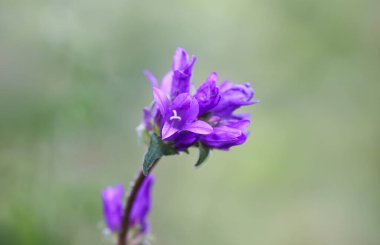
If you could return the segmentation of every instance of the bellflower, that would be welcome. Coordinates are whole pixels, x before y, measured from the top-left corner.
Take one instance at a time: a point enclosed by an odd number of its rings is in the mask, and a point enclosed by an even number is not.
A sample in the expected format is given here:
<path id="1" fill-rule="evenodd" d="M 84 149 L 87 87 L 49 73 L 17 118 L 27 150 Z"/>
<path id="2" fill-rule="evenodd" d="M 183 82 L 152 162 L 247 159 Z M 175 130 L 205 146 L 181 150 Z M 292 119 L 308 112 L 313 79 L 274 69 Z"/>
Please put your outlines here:
<path id="1" fill-rule="evenodd" d="M 133 205 L 131 213 L 130 222 L 131 226 L 137 226 L 140 228 L 140 232 L 145 234 L 149 232 L 149 228 L 148 215 L 151 209 L 152 201 L 152 188 L 154 183 L 154 179 L 152 175 L 149 175 L 145 180 L 141 187 L 141 188 Z"/>
<path id="2" fill-rule="evenodd" d="M 188 53 L 183 49 L 179 48 L 174 55 L 172 69 L 164 77 L 159 85 L 156 78 L 149 72 L 144 73 L 152 83 L 154 103 L 150 110 L 144 109 L 144 120 L 145 130 L 149 133 L 157 133 L 161 140 L 166 143 L 171 145 L 178 151 L 185 151 L 191 146 L 196 146 L 200 143 L 211 149 L 215 149 L 228 150 L 230 147 L 242 144 L 246 141 L 248 134 L 247 129 L 250 123 L 249 116 L 241 114 L 236 114 L 235 111 L 243 106 L 255 104 L 256 102 L 252 101 L 254 94 L 253 90 L 248 83 L 235 85 L 227 80 L 218 85 L 218 73 L 212 72 L 196 91 L 192 96 L 190 89 L 192 70 L 196 60 L 194 56 L 190 59 Z"/>
<path id="3" fill-rule="evenodd" d="M 185 50 L 181 48 L 178 48 L 175 54 L 173 61 L 172 71 L 173 73 L 171 91 L 171 97 L 173 98 L 177 96 L 182 93 L 189 93 L 190 91 L 190 81 L 192 74 L 192 69 L 194 64 L 196 60 L 196 57 L 194 56 L 190 59 L 189 60 L 189 56 Z"/>
<path id="4" fill-rule="evenodd" d="M 182 93 L 177 96 L 171 103 L 163 91 L 157 88 L 153 88 L 153 94 L 155 102 L 158 107 L 163 119 L 163 123 L 161 131 L 162 139 L 165 140 L 174 135 L 182 132 L 183 131 L 191 132 L 202 135 L 205 134 L 210 134 L 212 131 L 212 127 L 207 123 L 203 121 L 197 119 L 199 111 L 199 105 L 196 99 L 191 97 L 188 93 Z"/>
<path id="5" fill-rule="evenodd" d="M 240 107 L 254 104 L 258 102 L 251 101 L 255 93 L 248 83 L 236 85 L 227 81 L 225 81 L 219 86 L 220 100 L 215 107 L 207 111 L 208 117 L 208 122 L 213 125 L 213 133 L 200 137 L 200 142 L 209 147 L 227 151 L 230 147 L 243 144 L 246 140 L 248 136 L 247 129 L 250 123 L 249 115 L 245 114 L 233 114 L 235 110 L 239 109 Z"/>
<path id="6" fill-rule="evenodd" d="M 217 74 L 214 72 L 209 75 L 209 76 L 206 80 L 199 88 L 194 96 L 197 100 L 199 104 L 199 116 L 201 116 L 206 112 L 214 108 L 220 102 L 221 98 L 219 91 L 219 89 L 217 86 L 217 78 L 218 80 Z"/>
<path id="7" fill-rule="evenodd" d="M 201 136 L 200 140 L 203 144 L 211 148 L 214 148 L 222 150 L 228 150 L 230 147 L 243 144 L 246 141 L 248 134 L 246 130 L 250 123 L 250 120 L 243 120 L 225 119 L 227 120 L 218 122 L 214 128 L 213 133 L 202 137 Z"/>
<path id="8" fill-rule="evenodd" d="M 105 222 L 110 231 L 114 232 L 118 232 L 121 227 L 121 223 L 123 212 L 123 200 L 124 190 L 123 185 L 119 184 L 115 187 L 111 187 L 113 186 L 108 187 L 102 191 L 103 211 Z"/>
<path id="9" fill-rule="evenodd" d="M 110 186 L 102 191 L 103 211 L 105 222 L 108 229 L 112 232 L 119 232 L 121 226 L 124 206 L 123 203 L 124 190 L 123 185 L 119 184 L 114 187 Z M 149 226 L 148 215 L 151 209 L 151 205 L 152 201 L 151 197 L 152 193 L 152 189 L 154 182 L 154 178 L 150 174 L 145 180 L 141 188 L 138 193 L 135 201 L 133 205 L 129 223 L 131 227 L 137 227 L 140 234 L 147 234 L 149 231 Z"/>
<path id="10" fill-rule="evenodd" d="M 215 114 L 226 116 L 230 116 L 233 111 L 243 106 L 251 105 L 257 102 L 251 101 L 254 95 L 254 91 L 253 90 L 248 83 L 236 85 L 227 81 L 225 81 L 219 86 L 221 99 L 217 106 L 211 111 Z"/>
<path id="11" fill-rule="evenodd" d="M 118 233 L 118 245 L 146 244 L 149 239 L 150 226 L 148 216 L 151 209 L 152 197 L 152 191 L 154 180 L 150 173 L 162 157 L 187 152 L 189 147 L 198 147 L 200 156 L 194 166 L 200 166 L 207 158 L 212 149 L 228 150 L 232 147 L 245 143 L 249 134 L 247 130 L 250 123 L 250 116 L 246 114 L 235 113 L 240 107 L 256 104 L 253 100 L 254 92 L 248 83 L 236 84 L 226 81 L 218 84 L 218 76 L 216 72 L 212 72 L 197 90 L 192 88 L 192 72 L 196 60 L 195 56 L 190 57 L 184 49 L 178 48 L 174 56 L 171 69 L 162 79 L 160 83 L 154 75 L 145 70 L 146 77 L 150 80 L 153 93 L 153 101 L 149 107 L 145 107 L 143 111 L 143 120 L 137 130 L 149 145 L 142 164 L 142 168 L 132 188 L 125 207 L 123 203 L 124 190 L 122 184 L 102 190 L 103 210 L 105 222 L 109 230 L 114 233 Z"/>

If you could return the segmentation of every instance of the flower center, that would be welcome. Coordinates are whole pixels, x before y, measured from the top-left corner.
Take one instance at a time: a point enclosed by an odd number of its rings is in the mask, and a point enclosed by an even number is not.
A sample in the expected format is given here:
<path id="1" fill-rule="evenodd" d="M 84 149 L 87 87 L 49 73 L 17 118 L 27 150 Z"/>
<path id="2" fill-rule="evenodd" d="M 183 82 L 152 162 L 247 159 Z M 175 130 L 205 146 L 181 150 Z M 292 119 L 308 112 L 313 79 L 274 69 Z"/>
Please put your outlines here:
<path id="1" fill-rule="evenodd" d="M 177 111 L 175 110 L 173 110 L 173 116 L 170 117 L 171 122 L 173 120 L 181 121 L 182 118 L 181 117 L 177 115 Z"/>

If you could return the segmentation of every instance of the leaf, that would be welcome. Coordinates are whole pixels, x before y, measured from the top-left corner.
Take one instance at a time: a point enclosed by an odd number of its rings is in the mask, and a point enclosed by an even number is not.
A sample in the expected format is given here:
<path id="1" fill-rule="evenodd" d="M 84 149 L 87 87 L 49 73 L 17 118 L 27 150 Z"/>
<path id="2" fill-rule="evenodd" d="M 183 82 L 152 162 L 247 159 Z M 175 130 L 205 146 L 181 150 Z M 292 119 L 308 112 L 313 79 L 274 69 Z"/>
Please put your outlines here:
<path id="1" fill-rule="evenodd" d="M 166 155 L 172 155 L 177 154 L 176 150 L 170 146 L 164 143 L 157 135 L 153 133 L 150 137 L 150 144 L 147 152 L 145 155 L 143 165 L 143 171 L 144 175 L 148 175 L 149 171 L 149 170 L 157 160 Z"/>
<path id="2" fill-rule="evenodd" d="M 199 157 L 197 163 L 194 165 L 197 167 L 201 166 L 204 163 L 208 156 L 210 152 L 210 148 L 207 148 L 209 147 L 202 145 L 204 144 L 199 143 L 198 147 L 199 151 Z"/>

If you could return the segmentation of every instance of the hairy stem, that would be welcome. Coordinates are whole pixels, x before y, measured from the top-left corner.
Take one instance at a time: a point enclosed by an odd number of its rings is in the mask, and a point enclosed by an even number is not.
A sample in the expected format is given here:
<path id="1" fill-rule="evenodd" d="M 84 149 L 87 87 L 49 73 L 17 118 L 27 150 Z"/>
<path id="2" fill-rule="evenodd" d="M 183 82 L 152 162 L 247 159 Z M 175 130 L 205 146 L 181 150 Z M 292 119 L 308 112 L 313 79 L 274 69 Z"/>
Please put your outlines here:
<path id="1" fill-rule="evenodd" d="M 144 175 L 142 171 L 140 171 L 140 172 L 132 187 L 129 195 L 127 198 L 127 203 L 126 203 L 123 216 L 121 229 L 118 236 L 118 245 L 126 245 L 128 244 L 127 237 L 128 237 L 129 225 L 130 216 L 132 209 L 134 203 L 138 193 L 147 176 Z M 153 164 L 149 170 L 148 175 L 149 175 L 152 170 L 157 163 L 160 159 L 157 159 Z"/>

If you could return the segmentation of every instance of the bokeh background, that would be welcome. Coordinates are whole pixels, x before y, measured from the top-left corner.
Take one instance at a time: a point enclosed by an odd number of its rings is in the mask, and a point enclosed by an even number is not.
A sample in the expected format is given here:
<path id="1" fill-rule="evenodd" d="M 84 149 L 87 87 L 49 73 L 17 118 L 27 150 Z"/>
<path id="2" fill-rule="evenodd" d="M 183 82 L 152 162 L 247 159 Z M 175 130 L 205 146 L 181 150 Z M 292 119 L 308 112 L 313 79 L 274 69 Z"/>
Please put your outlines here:
<path id="1" fill-rule="evenodd" d="M 139 168 L 146 147 L 137 141 L 135 130 L 141 119 L 141 108 L 151 102 L 151 89 L 142 72 L 146 68 L 161 78 L 170 68 L 172 56 L 177 47 L 183 47 L 199 58 L 194 71 L 194 81 L 198 84 L 212 71 L 217 71 L 222 79 L 251 83 L 261 103 L 245 110 L 252 114 L 251 136 L 245 146 L 233 148 L 230 152 L 215 152 L 200 170 L 193 167 L 198 152 L 164 159 L 155 170 L 154 208 L 151 217 L 156 244 L 174 245 L 215 244 L 244 244 L 335 245 L 380 244 L 380 155 L 379 151 L 380 121 L 380 2 L 375 0 L 257 0 L 213 1 L 62 0 L 38 1 L 0 1 L 0 244 L 55 244 L 110 244 L 101 234 L 102 221 L 100 189 L 121 182 L 127 186 Z"/>

